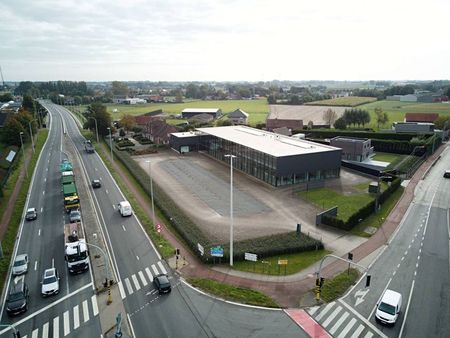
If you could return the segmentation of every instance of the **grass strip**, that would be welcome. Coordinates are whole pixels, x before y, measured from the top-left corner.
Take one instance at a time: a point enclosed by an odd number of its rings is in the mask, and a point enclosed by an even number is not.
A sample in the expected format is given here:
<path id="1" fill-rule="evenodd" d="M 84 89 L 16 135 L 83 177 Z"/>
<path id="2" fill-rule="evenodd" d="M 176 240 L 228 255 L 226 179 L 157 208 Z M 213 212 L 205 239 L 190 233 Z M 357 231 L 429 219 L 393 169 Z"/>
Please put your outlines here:
<path id="1" fill-rule="evenodd" d="M 224 299 L 241 303 L 251 305 L 267 307 L 274 308 L 278 308 L 279 306 L 273 299 L 269 297 L 258 291 L 247 288 L 237 287 L 211 280 L 202 278 L 189 278 L 188 281 L 190 284 L 206 292 Z"/>
<path id="2" fill-rule="evenodd" d="M 360 275 L 357 269 L 350 268 L 349 271 L 345 271 L 339 274 L 333 278 L 325 281 L 322 287 L 321 295 L 321 299 L 326 302 L 330 302 L 342 296 L 351 286 L 355 284 L 358 279 Z"/>

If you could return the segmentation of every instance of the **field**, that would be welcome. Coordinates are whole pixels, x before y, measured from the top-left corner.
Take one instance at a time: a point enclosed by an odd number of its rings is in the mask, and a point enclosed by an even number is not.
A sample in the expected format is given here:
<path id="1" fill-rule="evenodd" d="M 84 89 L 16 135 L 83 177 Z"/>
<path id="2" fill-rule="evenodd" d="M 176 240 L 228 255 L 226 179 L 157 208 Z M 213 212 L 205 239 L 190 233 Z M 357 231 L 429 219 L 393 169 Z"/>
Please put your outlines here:
<path id="1" fill-rule="evenodd" d="M 376 98 L 370 97 L 339 97 L 339 98 L 316 101 L 307 103 L 306 105 L 310 105 L 331 106 L 343 106 L 354 107 L 358 106 L 375 101 L 376 101 Z"/>
<path id="2" fill-rule="evenodd" d="M 257 100 L 229 100 L 207 101 L 196 101 L 181 103 L 155 103 L 134 105 L 112 104 L 107 104 L 107 110 L 112 114 L 113 120 L 119 120 L 124 114 L 139 115 L 156 110 L 161 109 L 166 113 L 170 115 L 174 115 L 181 114 L 181 111 L 185 108 L 218 108 L 222 109 L 222 113 L 226 114 L 239 108 L 248 113 L 249 115 L 249 125 L 255 125 L 261 122 L 265 122 L 267 116 L 269 112 L 269 107 L 266 99 L 261 99 Z"/>

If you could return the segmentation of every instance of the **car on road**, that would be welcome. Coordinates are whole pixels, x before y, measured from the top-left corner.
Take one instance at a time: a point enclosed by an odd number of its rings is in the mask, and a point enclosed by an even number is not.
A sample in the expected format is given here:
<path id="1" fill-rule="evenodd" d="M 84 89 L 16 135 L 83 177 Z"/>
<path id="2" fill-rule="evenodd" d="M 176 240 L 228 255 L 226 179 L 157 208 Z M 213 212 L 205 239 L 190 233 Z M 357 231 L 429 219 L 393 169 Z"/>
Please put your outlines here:
<path id="1" fill-rule="evenodd" d="M 81 212 L 79 210 L 75 209 L 73 210 L 71 210 L 69 216 L 70 223 L 82 222 L 81 221 Z"/>
<path id="2" fill-rule="evenodd" d="M 27 221 L 29 221 L 37 219 L 37 213 L 36 208 L 28 208 L 26 214 L 25 218 L 26 218 Z"/>
<path id="3" fill-rule="evenodd" d="M 446 178 L 450 178 L 450 170 L 446 170 L 444 173 L 443 177 Z"/>
<path id="4" fill-rule="evenodd" d="M 170 293 L 171 291 L 171 285 L 167 275 L 163 274 L 158 274 L 160 275 L 155 276 L 153 280 L 153 284 L 160 294 L 165 293 Z"/>
<path id="5" fill-rule="evenodd" d="M 101 187 L 101 183 L 100 180 L 96 179 L 95 179 L 90 183 L 92 183 L 92 187 L 95 188 L 99 188 Z"/>
<path id="6" fill-rule="evenodd" d="M 15 259 L 13 264 L 12 271 L 13 276 L 15 276 L 23 274 L 27 272 L 28 270 L 28 262 L 29 264 L 28 255 L 26 254 L 19 254 L 21 255 L 17 255 Z"/>
<path id="7" fill-rule="evenodd" d="M 127 201 L 121 201 L 118 205 L 118 209 L 120 213 L 123 217 L 127 216 L 131 216 L 132 214 L 132 209 L 130 203 Z"/>
<path id="8" fill-rule="evenodd" d="M 401 310 L 402 300 L 402 295 L 395 291 L 387 289 L 384 293 L 377 305 L 375 315 L 376 321 L 380 322 L 384 324 L 389 324 L 393 325 L 397 321 L 399 314 Z"/>
<path id="9" fill-rule="evenodd" d="M 27 311 L 28 309 L 29 295 L 29 291 L 27 286 L 22 277 L 17 283 L 12 283 L 6 302 L 6 308 L 7 314 L 11 316 L 20 314 Z"/>
<path id="10" fill-rule="evenodd" d="M 41 293 L 43 297 L 49 296 L 51 295 L 58 294 L 60 289 L 59 288 L 59 277 L 58 272 L 56 268 L 45 269 L 41 285 L 42 283 L 41 289 Z"/>

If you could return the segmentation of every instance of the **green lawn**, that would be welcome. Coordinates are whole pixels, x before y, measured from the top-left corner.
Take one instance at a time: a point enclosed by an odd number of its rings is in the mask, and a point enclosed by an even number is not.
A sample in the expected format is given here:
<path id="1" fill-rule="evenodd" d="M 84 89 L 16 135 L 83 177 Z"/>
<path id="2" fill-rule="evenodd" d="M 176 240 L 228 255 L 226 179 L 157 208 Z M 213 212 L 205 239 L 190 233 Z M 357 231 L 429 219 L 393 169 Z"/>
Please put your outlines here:
<path id="1" fill-rule="evenodd" d="M 298 195 L 302 198 L 325 210 L 335 206 L 338 206 L 338 218 L 344 221 L 347 221 L 349 217 L 361 208 L 374 199 L 374 197 L 368 193 L 357 193 L 349 195 L 342 195 L 331 189 L 327 188 L 322 188 L 309 191 L 298 192 Z"/>
<path id="2" fill-rule="evenodd" d="M 199 288 L 209 293 L 217 296 L 227 300 L 239 302 L 245 304 L 268 307 L 272 307 L 274 308 L 279 307 L 274 300 L 260 292 L 251 289 L 233 286 L 208 279 L 198 278 L 189 278 L 187 281 L 195 287 Z"/>
<path id="3" fill-rule="evenodd" d="M 325 280 L 322 288 L 321 295 L 321 299 L 326 302 L 330 302 L 342 296 L 351 286 L 355 284 L 359 277 L 359 271 L 355 269 L 351 268 L 348 273 L 347 271 L 341 273 L 333 278 L 329 280 Z"/>
<path id="4" fill-rule="evenodd" d="M 306 268 L 317 261 L 330 252 L 326 250 L 318 250 L 316 251 L 312 251 L 290 254 L 281 255 L 259 259 L 258 262 L 242 261 L 234 262 L 233 268 L 240 271 L 252 272 L 256 273 L 272 275 L 287 275 L 296 273 Z M 288 260 L 288 265 L 279 266 L 278 263 L 278 259 Z"/>

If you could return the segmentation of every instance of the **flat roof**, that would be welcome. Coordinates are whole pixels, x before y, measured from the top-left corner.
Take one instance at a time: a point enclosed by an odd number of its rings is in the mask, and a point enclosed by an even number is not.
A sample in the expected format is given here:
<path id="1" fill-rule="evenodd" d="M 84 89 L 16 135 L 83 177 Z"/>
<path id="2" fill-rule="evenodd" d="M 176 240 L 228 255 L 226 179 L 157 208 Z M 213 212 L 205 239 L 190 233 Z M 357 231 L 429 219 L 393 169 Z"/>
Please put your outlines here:
<path id="1" fill-rule="evenodd" d="M 173 135 L 178 138 L 182 138 L 195 137 L 200 135 L 204 135 L 204 133 L 203 132 L 195 131 L 189 131 L 187 132 L 179 132 L 171 133 L 171 135 Z"/>
<path id="2" fill-rule="evenodd" d="M 296 139 L 286 136 L 245 126 L 224 126 L 222 127 L 217 127 L 197 128 L 198 131 L 221 138 L 276 157 L 290 156 L 331 151 L 342 151 L 338 148 L 300 139 Z"/>
<path id="3" fill-rule="evenodd" d="M 219 111 L 221 109 L 219 108 L 186 108 L 181 111 L 184 113 L 215 113 Z"/>

